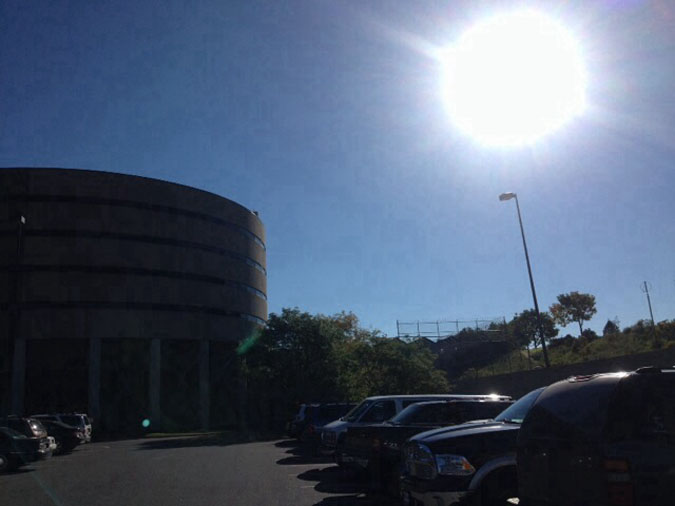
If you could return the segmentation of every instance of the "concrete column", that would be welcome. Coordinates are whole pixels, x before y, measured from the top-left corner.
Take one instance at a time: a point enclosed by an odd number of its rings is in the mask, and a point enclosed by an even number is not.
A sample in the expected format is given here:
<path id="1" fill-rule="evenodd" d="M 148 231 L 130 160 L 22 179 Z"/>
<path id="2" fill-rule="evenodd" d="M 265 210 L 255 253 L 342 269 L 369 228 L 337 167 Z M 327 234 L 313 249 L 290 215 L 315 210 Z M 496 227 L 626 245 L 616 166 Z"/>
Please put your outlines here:
<path id="1" fill-rule="evenodd" d="M 209 369 L 210 365 L 210 348 L 209 341 L 205 339 L 200 341 L 199 356 L 199 416 L 200 428 L 204 429 L 208 429 L 210 424 L 210 373 Z"/>
<path id="2" fill-rule="evenodd" d="M 14 342 L 14 347 L 12 367 L 11 398 L 11 414 L 23 415 L 24 407 L 25 383 L 26 344 L 25 338 L 17 338 Z"/>
<path id="3" fill-rule="evenodd" d="M 161 408 L 160 404 L 161 386 L 161 340 L 157 338 L 151 339 L 150 354 L 149 389 L 150 418 L 151 427 L 157 430 L 161 428 Z"/>
<path id="4" fill-rule="evenodd" d="M 89 368 L 88 373 L 89 377 L 88 408 L 88 413 L 97 421 L 100 417 L 100 390 L 101 368 L 101 339 L 93 337 L 89 339 Z"/>

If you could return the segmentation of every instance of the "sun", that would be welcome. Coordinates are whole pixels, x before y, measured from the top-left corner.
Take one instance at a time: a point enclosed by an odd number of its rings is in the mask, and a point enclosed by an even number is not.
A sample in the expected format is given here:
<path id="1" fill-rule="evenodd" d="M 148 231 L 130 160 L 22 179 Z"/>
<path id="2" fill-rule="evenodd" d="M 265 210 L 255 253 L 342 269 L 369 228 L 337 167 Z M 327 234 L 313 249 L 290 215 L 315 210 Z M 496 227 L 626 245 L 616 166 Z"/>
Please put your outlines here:
<path id="1" fill-rule="evenodd" d="M 586 103 L 586 73 L 581 48 L 571 33 L 555 20 L 537 11 L 526 10 L 495 15 L 469 28 L 454 45 L 443 52 L 443 95 L 450 116 L 459 129 L 482 144 L 498 146 L 516 146 L 530 144 L 561 126 L 584 111 Z"/>

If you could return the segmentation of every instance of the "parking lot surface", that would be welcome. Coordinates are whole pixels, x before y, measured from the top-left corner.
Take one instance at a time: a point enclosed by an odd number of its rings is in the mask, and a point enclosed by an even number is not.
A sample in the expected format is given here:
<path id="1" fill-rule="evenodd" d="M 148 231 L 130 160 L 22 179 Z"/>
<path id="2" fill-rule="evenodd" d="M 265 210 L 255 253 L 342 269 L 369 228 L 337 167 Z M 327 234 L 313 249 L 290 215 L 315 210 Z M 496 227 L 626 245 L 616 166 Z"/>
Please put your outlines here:
<path id="1" fill-rule="evenodd" d="M 14 473 L 0 475 L 0 505 L 40 506 L 119 505 L 135 506 L 250 505 L 275 505 L 368 506 L 387 503 L 383 500 L 365 496 L 365 482 L 351 472 L 341 470 L 327 459 L 307 456 L 291 441 L 277 441 L 231 444 L 208 438 L 176 438 L 131 440 L 83 445 L 70 454 L 51 458 L 25 467 Z"/>

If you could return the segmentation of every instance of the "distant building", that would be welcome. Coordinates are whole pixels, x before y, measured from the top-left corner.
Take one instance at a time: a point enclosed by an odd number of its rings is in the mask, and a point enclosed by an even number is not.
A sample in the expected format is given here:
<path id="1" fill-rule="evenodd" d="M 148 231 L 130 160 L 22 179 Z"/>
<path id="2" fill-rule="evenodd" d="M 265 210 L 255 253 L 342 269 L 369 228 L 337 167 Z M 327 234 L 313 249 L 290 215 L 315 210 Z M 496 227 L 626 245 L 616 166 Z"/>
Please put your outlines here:
<path id="1" fill-rule="evenodd" d="M 236 425 L 242 416 L 242 395 L 237 378 L 235 352 L 238 343 L 259 331 L 267 320 L 265 229 L 257 214 L 232 201 L 209 192 L 154 179 L 114 173 L 66 169 L 0 168 L 0 372 L 0 406 L 3 412 L 29 413 L 70 410 L 89 412 L 101 429 L 129 433 L 148 425 L 150 429 Z"/>

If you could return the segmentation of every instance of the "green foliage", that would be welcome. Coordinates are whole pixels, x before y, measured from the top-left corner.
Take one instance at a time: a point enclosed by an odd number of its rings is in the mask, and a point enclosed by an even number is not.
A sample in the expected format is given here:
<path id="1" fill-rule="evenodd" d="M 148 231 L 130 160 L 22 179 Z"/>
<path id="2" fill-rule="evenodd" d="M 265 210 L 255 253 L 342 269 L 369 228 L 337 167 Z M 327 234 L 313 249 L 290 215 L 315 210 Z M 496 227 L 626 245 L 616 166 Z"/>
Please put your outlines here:
<path id="1" fill-rule="evenodd" d="M 583 331 L 583 322 L 590 320 L 597 311 L 595 305 L 595 296 L 574 291 L 566 294 L 561 294 L 557 296 L 558 302 L 552 305 L 550 309 L 554 322 L 564 327 L 573 322 L 577 322 L 580 330 L 580 335 Z"/>
<path id="2" fill-rule="evenodd" d="M 619 327 L 617 323 L 613 321 L 608 319 L 607 323 L 606 324 L 603 329 L 603 336 L 613 335 L 619 333 L 620 331 Z"/>
<path id="3" fill-rule="evenodd" d="M 528 346 L 532 343 L 536 344 L 539 340 L 538 322 L 535 310 L 529 309 L 517 314 L 508 324 L 511 335 L 515 344 L 519 347 Z M 558 330 L 555 327 L 553 319 L 549 313 L 541 311 L 540 315 L 543 335 L 547 342 L 558 334 Z"/>
<path id="4" fill-rule="evenodd" d="M 275 405 L 287 416 L 299 402 L 326 402 L 348 400 L 358 401 L 370 395 L 447 392 L 449 388 L 444 372 L 433 367 L 436 357 L 423 345 L 380 337 L 379 331 L 364 329 L 359 326 L 358 318 L 352 313 L 343 312 L 332 316 L 314 315 L 295 309 L 284 308 L 280 314 L 271 314 L 266 328 L 262 334 L 239 348 L 240 355 L 245 358 L 245 368 L 250 398 L 268 398 L 262 403 Z"/>
<path id="5" fill-rule="evenodd" d="M 569 364 L 647 352 L 655 349 L 668 348 L 675 345 L 675 320 L 668 320 L 658 323 L 654 331 L 656 336 L 652 339 L 651 320 L 640 320 L 633 325 L 625 328 L 623 331 L 600 337 L 588 329 L 584 330 L 582 336 L 577 338 L 568 335 L 558 339 L 551 340 L 548 349 L 549 358 L 552 366 Z M 463 379 L 501 374 L 531 369 L 543 366 L 543 356 L 541 350 L 532 350 L 528 359 L 526 351 L 518 349 L 486 366 L 464 374 Z"/>

